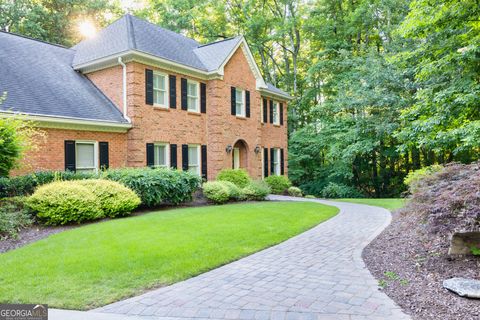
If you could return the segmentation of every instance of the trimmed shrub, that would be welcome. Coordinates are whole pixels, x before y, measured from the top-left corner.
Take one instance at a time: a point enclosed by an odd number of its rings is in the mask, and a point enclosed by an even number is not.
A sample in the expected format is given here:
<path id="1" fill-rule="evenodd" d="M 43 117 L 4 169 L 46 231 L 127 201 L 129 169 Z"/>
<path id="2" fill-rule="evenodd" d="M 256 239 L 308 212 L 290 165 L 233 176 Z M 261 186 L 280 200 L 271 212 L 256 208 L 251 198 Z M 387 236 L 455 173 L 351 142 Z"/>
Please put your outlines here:
<path id="1" fill-rule="evenodd" d="M 28 198 L 26 204 L 37 213 L 37 217 L 49 225 L 55 225 L 71 223 L 78 223 L 103 217 L 100 200 L 85 186 L 73 181 L 59 181 L 44 185 L 38 188 L 33 195 Z"/>
<path id="2" fill-rule="evenodd" d="M 300 188 L 292 186 L 293 187 L 288 188 L 288 194 L 291 196 L 298 197 L 302 197 L 303 193 L 302 195 L 302 190 Z"/>
<path id="3" fill-rule="evenodd" d="M 78 184 L 86 187 L 97 197 L 100 202 L 101 209 L 103 210 L 104 216 L 112 218 L 127 215 L 136 208 L 141 202 L 140 198 L 131 190 L 118 182 L 106 180 L 94 179 L 86 180 L 77 181 Z"/>
<path id="4" fill-rule="evenodd" d="M 269 185 L 272 191 L 272 193 L 277 194 L 283 194 L 291 185 L 291 183 L 288 178 L 284 176 L 279 176 L 273 175 L 266 178 L 265 177 L 265 182 Z"/>
<path id="5" fill-rule="evenodd" d="M 317 198 L 313 195 L 306 195 L 305 198 L 310 199 L 315 199 Z"/>
<path id="6" fill-rule="evenodd" d="M 408 187 L 410 192 L 411 193 L 412 193 L 416 192 L 421 181 L 423 179 L 433 174 L 442 170 L 444 166 L 438 165 L 431 165 L 411 172 L 405 177 L 404 182 Z"/>
<path id="7" fill-rule="evenodd" d="M 269 186 L 265 181 L 259 180 L 254 180 L 256 181 L 251 181 L 247 186 L 242 189 L 242 192 L 246 200 L 265 200 L 265 198 L 271 191 L 270 187 Z"/>
<path id="8" fill-rule="evenodd" d="M 209 182 L 205 182 L 203 185 L 203 192 L 206 198 L 211 201 L 215 203 L 220 204 L 227 202 L 230 198 L 230 190 L 226 183 L 222 181 L 211 181 Z"/>
<path id="9" fill-rule="evenodd" d="M 236 185 L 240 188 L 247 186 L 251 179 L 250 178 L 246 170 L 242 169 L 222 169 L 217 176 L 217 181 L 228 181 L 233 183 Z"/>
<path id="10" fill-rule="evenodd" d="M 103 173 L 103 177 L 106 179 L 119 182 L 136 192 L 145 207 L 151 207 L 158 206 L 164 204 L 171 204 L 176 205 L 187 201 L 191 201 L 192 195 L 201 185 L 201 178 L 197 175 L 193 173 L 171 169 L 163 168 L 128 168 L 124 169 L 119 169 L 109 170 Z"/>
<path id="11" fill-rule="evenodd" d="M 363 196 L 359 191 L 352 187 L 346 185 L 330 182 L 322 191 L 322 196 L 326 198 L 363 198 Z"/>
<path id="12" fill-rule="evenodd" d="M 229 195 L 230 199 L 235 200 L 243 200 L 244 198 L 243 194 L 241 190 L 238 186 L 231 182 L 227 181 L 218 181 L 224 184 L 228 189 L 229 191 Z"/>
<path id="13" fill-rule="evenodd" d="M 29 211 L 24 205 L 24 198 L 17 197 L 19 198 L 11 198 L 0 201 L 0 239 L 13 238 L 17 238 L 19 231 L 24 228 L 32 224 L 33 220 Z"/>

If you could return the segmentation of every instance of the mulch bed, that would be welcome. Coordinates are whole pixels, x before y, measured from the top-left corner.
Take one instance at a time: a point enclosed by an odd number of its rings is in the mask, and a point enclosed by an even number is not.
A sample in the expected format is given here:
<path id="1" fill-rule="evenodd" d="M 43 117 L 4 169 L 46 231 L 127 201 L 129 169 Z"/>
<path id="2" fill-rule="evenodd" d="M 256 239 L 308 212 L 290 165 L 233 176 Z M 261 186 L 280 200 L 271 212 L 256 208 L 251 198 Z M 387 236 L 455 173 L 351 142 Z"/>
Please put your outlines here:
<path id="1" fill-rule="evenodd" d="M 461 257 L 453 258 L 447 255 L 449 244 L 449 238 L 427 233 L 424 229 L 424 224 L 418 216 L 401 211 L 393 214 L 393 219 L 391 225 L 371 243 L 366 247 L 363 253 L 363 258 L 369 270 L 379 281 L 383 291 L 415 319 L 424 320 L 460 320 L 480 319 L 480 300 L 463 298 L 443 288 L 442 284 L 443 280 L 455 277 L 460 277 L 480 279 L 480 258 L 474 257 Z"/>

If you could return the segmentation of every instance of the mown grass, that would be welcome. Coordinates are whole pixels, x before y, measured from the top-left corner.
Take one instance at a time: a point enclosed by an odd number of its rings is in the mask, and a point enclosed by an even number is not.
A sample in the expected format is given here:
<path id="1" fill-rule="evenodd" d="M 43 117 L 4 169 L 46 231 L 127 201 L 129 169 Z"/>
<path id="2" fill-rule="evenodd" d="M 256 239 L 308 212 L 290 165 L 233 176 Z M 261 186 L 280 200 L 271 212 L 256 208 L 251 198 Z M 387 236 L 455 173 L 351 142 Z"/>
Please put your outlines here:
<path id="1" fill-rule="evenodd" d="M 407 200 L 402 198 L 357 198 L 350 198 L 348 199 L 336 199 L 336 201 L 348 202 L 355 203 L 370 205 L 375 206 L 382 207 L 391 211 L 394 211 L 401 208 L 405 206 Z"/>
<path id="2" fill-rule="evenodd" d="M 338 212 L 337 208 L 309 202 L 263 202 L 178 209 L 159 211 L 135 217 L 113 220 L 85 226 L 60 233 L 18 249 L 0 255 L 0 303 L 47 303 L 50 307 L 74 309 L 88 309 L 100 306 L 140 293 L 146 289 L 169 284 L 191 277 L 283 241 L 332 217 Z"/>

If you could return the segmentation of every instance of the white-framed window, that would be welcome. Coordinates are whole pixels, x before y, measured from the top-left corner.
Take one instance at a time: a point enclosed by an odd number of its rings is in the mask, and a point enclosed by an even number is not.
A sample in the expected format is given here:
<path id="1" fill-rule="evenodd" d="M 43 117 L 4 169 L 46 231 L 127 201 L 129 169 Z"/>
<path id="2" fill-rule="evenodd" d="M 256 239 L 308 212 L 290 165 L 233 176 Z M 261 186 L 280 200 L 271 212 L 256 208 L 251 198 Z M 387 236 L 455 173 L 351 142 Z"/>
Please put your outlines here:
<path id="1" fill-rule="evenodd" d="M 164 108 L 168 108 L 168 79 L 167 75 L 156 71 L 154 71 L 153 76 L 153 101 L 155 106 L 163 107 Z"/>
<path id="2" fill-rule="evenodd" d="M 274 148 L 273 157 L 273 172 L 275 175 L 279 175 L 281 174 L 280 153 L 280 149 L 276 148 Z"/>
<path id="3" fill-rule="evenodd" d="M 279 125 L 280 123 L 280 116 L 279 103 L 275 101 L 273 103 L 273 122 L 275 125 Z"/>
<path id="4" fill-rule="evenodd" d="M 98 170 L 98 145 L 96 141 L 76 141 L 75 144 L 76 169 L 77 172 L 94 172 Z"/>
<path id="5" fill-rule="evenodd" d="M 199 83 L 195 81 L 189 80 L 187 82 L 187 107 L 188 111 L 199 112 Z"/>
<path id="6" fill-rule="evenodd" d="M 238 148 L 233 148 L 233 169 L 239 169 L 240 167 L 240 149 Z"/>
<path id="7" fill-rule="evenodd" d="M 165 143 L 155 143 L 154 146 L 154 166 L 157 167 L 169 167 L 170 165 L 169 148 L 169 144 Z"/>
<path id="8" fill-rule="evenodd" d="M 236 112 L 236 116 L 240 116 L 245 117 L 246 112 L 245 111 L 245 91 L 241 89 L 236 88 L 235 91 L 236 91 L 235 96 Z"/>
<path id="9" fill-rule="evenodd" d="M 200 164 L 201 159 L 200 152 L 200 145 L 188 145 L 188 171 L 200 175 L 200 168 L 201 162 Z"/>

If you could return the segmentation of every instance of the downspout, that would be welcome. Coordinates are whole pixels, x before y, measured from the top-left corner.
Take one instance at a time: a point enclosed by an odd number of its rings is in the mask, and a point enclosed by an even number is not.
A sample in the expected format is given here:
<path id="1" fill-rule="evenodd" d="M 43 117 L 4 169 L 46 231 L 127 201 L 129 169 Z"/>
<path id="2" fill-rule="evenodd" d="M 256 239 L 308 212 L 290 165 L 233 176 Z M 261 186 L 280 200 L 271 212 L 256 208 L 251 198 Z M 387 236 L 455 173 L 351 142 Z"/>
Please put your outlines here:
<path id="1" fill-rule="evenodd" d="M 123 62 L 121 57 L 118 57 L 118 63 L 122 66 L 122 70 L 123 76 L 122 75 L 123 85 L 122 99 L 123 101 L 123 115 L 126 120 L 130 123 L 131 123 L 131 119 L 128 117 L 127 112 L 127 73 L 126 66 Z"/>

